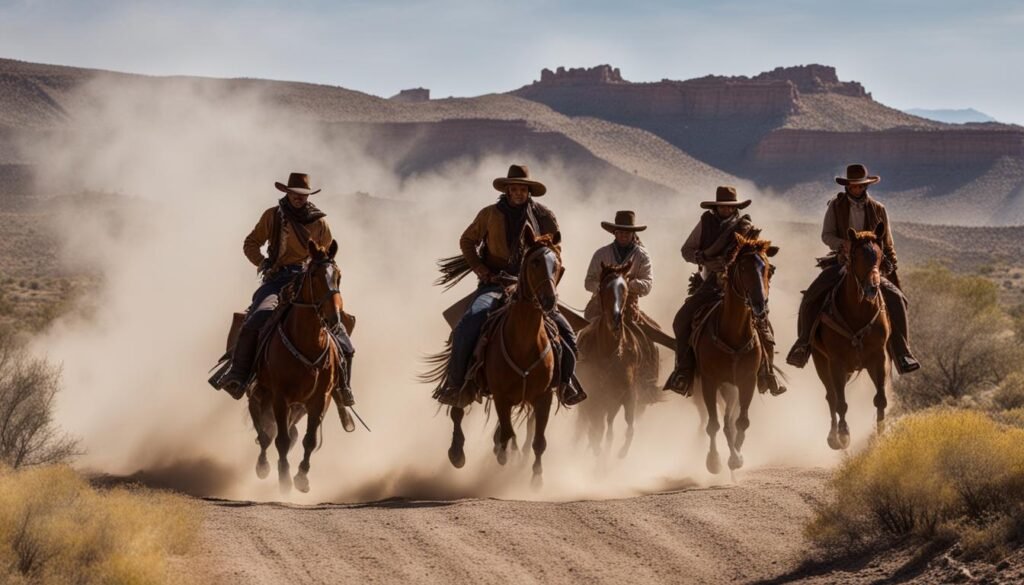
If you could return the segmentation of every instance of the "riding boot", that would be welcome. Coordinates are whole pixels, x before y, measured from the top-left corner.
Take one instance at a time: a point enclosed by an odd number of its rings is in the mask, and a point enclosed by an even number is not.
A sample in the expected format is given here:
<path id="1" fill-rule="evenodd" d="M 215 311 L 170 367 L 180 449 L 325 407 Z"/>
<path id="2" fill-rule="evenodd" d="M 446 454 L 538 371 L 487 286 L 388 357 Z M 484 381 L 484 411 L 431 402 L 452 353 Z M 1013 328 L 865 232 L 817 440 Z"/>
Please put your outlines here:
<path id="1" fill-rule="evenodd" d="M 809 360 L 811 351 L 809 341 L 812 327 L 820 309 L 819 304 L 808 298 L 809 295 L 805 293 L 802 299 L 798 315 L 798 338 L 789 352 L 786 359 L 786 363 L 798 368 L 803 368 Z"/>
<path id="2" fill-rule="evenodd" d="M 349 407 L 354 406 L 355 401 L 351 386 L 351 377 L 353 358 L 353 354 L 343 354 L 344 365 L 344 369 L 339 379 L 339 383 L 332 389 L 332 396 L 338 403 Z"/>
<path id="3" fill-rule="evenodd" d="M 263 325 L 270 316 L 270 311 L 261 311 L 252 315 L 240 330 L 231 361 L 231 367 L 221 383 L 221 388 L 237 400 L 242 398 L 245 394 L 247 384 L 250 378 L 253 364 L 255 360 L 260 333 Z"/>
<path id="4" fill-rule="evenodd" d="M 772 396 L 777 396 L 787 391 L 786 387 L 779 384 L 774 368 L 775 343 L 772 328 L 770 323 L 766 318 L 756 322 L 756 327 L 763 350 L 763 355 L 764 359 L 758 374 L 758 388 L 760 392 L 770 391 Z"/>
<path id="5" fill-rule="evenodd" d="M 692 388 L 694 380 L 696 367 L 696 357 L 692 348 L 688 346 L 684 348 L 677 348 L 675 369 L 670 375 L 665 385 L 664 390 L 670 390 L 685 396 L 690 396 L 692 392 Z"/>
<path id="6" fill-rule="evenodd" d="M 892 288 L 883 285 L 882 292 L 891 325 L 891 332 L 888 345 L 889 352 L 900 374 L 906 374 L 920 369 L 920 362 L 912 355 L 909 345 L 909 336 L 906 306 L 903 295 Z"/>
<path id="7" fill-rule="evenodd" d="M 581 384 L 575 374 L 571 374 L 569 378 L 560 385 L 558 396 L 561 403 L 565 406 L 572 406 L 581 402 L 587 398 L 587 395 L 583 389 Z"/>

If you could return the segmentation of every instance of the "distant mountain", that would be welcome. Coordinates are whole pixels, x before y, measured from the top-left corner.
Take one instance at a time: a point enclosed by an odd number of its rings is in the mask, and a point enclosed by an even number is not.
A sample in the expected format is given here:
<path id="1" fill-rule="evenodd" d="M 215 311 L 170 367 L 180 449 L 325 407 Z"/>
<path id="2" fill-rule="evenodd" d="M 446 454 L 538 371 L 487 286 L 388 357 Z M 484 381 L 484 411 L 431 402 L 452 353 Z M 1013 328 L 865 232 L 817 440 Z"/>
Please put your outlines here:
<path id="1" fill-rule="evenodd" d="M 909 114 L 923 118 L 936 121 L 953 124 L 996 122 L 996 120 L 990 116 L 972 108 L 958 109 L 934 109 L 912 108 L 903 111 Z"/>

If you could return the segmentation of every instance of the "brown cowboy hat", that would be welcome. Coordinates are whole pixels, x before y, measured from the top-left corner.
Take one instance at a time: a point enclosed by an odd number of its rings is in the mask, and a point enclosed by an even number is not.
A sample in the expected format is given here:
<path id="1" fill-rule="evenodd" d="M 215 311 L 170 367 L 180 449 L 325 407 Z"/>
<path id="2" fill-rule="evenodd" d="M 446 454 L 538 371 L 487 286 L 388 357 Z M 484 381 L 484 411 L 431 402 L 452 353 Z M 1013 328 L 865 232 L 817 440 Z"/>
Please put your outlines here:
<path id="1" fill-rule="evenodd" d="M 290 192 L 301 195 L 310 195 L 319 193 L 322 189 L 312 190 L 310 186 L 310 182 L 308 174 L 293 172 L 289 176 L 287 185 L 275 181 L 275 187 L 282 192 Z"/>
<path id="2" fill-rule="evenodd" d="M 508 185 L 515 184 L 519 184 L 528 186 L 530 190 L 530 194 L 535 197 L 543 196 L 546 192 L 546 188 L 542 183 L 535 181 L 529 179 L 529 168 L 525 165 L 518 165 L 514 164 L 510 166 L 506 177 L 502 177 L 496 178 L 493 182 L 494 188 L 499 191 L 505 192 Z"/>
<path id="3" fill-rule="evenodd" d="M 733 206 L 742 209 L 750 205 L 751 200 L 738 201 L 738 197 L 735 187 L 729 186 L 719 186 L 716 190 L 716 200 L 701 202 L 700 207 L 707 209 L 723 206 Z"/>
<path id="4" fill-rule="evenodd" d="M 644 225 L 636 225 L 635 220 L 635 212 L 630 210 L 616 211 L 614 222 L 601 221 L 601 227 L 609 232 L 622 231 L 637 232 L 645 230 L 648 226 Z"/>
<path id="5" fill-rule="evenodd" d="M 845 186 L 850 185 L 868 185 L 876 183 L 880 181 L 880 176 L 869 176 L 867 169 L 863 164 L 850 164 L 846 170 L 846 177 L 836 177 L 835 180 L 838 184 Z"/>

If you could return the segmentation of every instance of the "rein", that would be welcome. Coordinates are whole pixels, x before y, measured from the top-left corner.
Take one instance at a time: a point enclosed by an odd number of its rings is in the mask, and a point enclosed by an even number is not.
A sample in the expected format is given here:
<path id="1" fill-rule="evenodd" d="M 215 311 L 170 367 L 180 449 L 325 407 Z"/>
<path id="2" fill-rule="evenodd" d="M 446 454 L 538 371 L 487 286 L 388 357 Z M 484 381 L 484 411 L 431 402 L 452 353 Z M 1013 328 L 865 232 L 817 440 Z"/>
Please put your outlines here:
<path id="1" fill-rule="evenodd" d="M 838 286 L 832 291 L 831 311 L 826 311 L 821 314 L 821 321 L 827 326 L 848 340 L 857 351 L 859 358 L 863 348 L 863 340 L 875 325 L 884 310 L 880 291 L 875 300 L 870 302 L 875 306 L 875 311 L 868 323 L 855 332 L 842 316 L 836 309 L 836 296 L 839 290 Z M 864 300 L 860 293 L 863 289 L 863 282 L 855 273 L 852 266 L 852 257 L 848 257 L 845 265 L 846 273 L 844 278 L 852 278 L 858 291 L 858 299 Z"/>
<path id="2" fill-rule="evenodd" d="M 541 352 L 538 358 L 525 369 L 519 367 L 509 353 L 505 339 L 505 325 L 507 321 L 507 314 L 502 317 L 502 321 L 497 332 L 502 355 L 507 365 L 521 378 L 522 386 L 522 397 L 520 402 L 525 401 L 528 377 L 531 372 L 543 363 L 545 359 L 553 350 L 553 342 L 549 338 L 547 345 Z M 519 283 L 514 294 L 514 301 L 527 300 L 537 309 L 544 313 L 538 297 L 533 287 L 526 267 L 529 259 L 538 253 L 545 254 L 547 250 L 551 250 L 557 257 L 557 253 L 551 247 L 541 245 L 534 248 L 526 253 L 523 258 L 520 266 Z M 549 272 L 542 284 L 551 284 L 553 290 L 557 290 L 557 284 L 553 275 Z M 527 298 L 523 293 L 524 285 L 530 292 L 532 298 Z M 543 316 L 541 320 L 542 327 L 545 327 Z"/>
<path id="3" fill-rule="evenodd" d="M 737 369 L 740 358 L 753 350 L 757 341 L 757 335 L 752 323 L 754 318 L 752 311 L 750 318 L 751 322 L 749 338 L 745 344 L 737 348 L 730 345 L 720 338 L 718 333 L 721 317 L 724 313 L 724 302 L 718 310 L 720 318 L 709 324 L 709 334 L 715 347 L 730 357 L 733 381 L 737 379 Z M 728 288 L 727 292 L 740 299 L 749 308 L 749 302 L 745 293 L 741 292 L 735 285 L 736 278 L 731 277 L 729 273 L 738 265 L 734 262 L 726 273 L 726 278 Z"/>
<path id="4" fill-rule="evenodd" d="M 302 274 L 299 286 L 292 298 L 290 305 L 297 308 L 311 308 L 316 309 L 322 332 L 326 327 L 323 317 L 319 315 L 320 307 L 336 294 L 340 294 L 340 290 L 333 285 L 333 270 L 337 268 L 336 264 L 331 258 L 310 263 L 310 264 Z M 294 357 L 309 369 L 317 369 L 329 354 L 331 349 L 336 343 L 331 334 L 327 335 L 328 342 L 322 353 L 314 361 L 307 358 L 294 344 L 283 329 L 283 320 L 277 324 L 276 331 L 283 344 Z M 312 281 L 308 277 L 313 266 L 327 266 L 325 277 L 328 290 L 320 301 L 315 303 L 300 302 L 296 300 L 303 288 L 308 285 L 309 297 L 313 297 Z"/>

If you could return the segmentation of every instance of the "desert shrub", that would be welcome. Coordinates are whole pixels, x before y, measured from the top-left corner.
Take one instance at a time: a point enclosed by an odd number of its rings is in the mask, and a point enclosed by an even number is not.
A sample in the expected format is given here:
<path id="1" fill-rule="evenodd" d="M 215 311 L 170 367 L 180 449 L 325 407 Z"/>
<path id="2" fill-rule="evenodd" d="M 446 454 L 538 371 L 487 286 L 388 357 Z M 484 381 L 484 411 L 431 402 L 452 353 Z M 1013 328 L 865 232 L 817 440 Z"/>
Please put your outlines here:
<path id="1" fill-rule="evenodd" d="M 946 539 L 951 535 L 962 540 L 977 553 L 984 546 L 1004 545 L 1024 534 L 1018 529 L 1024 522 L 1024 429 L 1000 424 L 980 411 L 941 409 L 911 415 L 899 420 L 891 430 L 878 438 L 865 451 L 848 458 L 836 471 L 827 486 L 828 495 L 807 527 L 807 534 L 814 542 L 825 547 L 877 544 L 880 539 L 911 536 L 927 540 Z"/>
<path id="2" fill-rule="evenodd" d="M 902 281 L 910 301 L 909 317 L 912 345 L 922 365 L 921 370 L 909 376 L 901 377 L 894 381 L 893 389 L 904 409 L 915 410 L 945 403 L 959 404 L 965 398 L 1000 385 L 1010 373 L 1020 368 L 1024 347 L 1015 342 L 1012 320 L 998 304 L 998 287 L 990 281 L 981 277 L 957 275 L 937 264 L 907 273 Z"/>
<path id="3" fill-rule="evenodd" d="M 102 491 L 94 490 L 70 468 L 63 466 L 45 466 L 16 471 L 0 469 L 0 582 L 15 584 L 29 583 L 121 584 L 163 583 L 167 580 L 166 563 L 167 556 L 187 553 L 196 538 L 200 521 L 198 508 L 187 498 L 166 493 L 121 488 Z"/>
<path id="4" fill-rule="evenodd" d="M 994 406 L 1001 410 L 1005 410 L 1018 409 L 1024 407 L 1024 373 L 1020 372 L 1014 372 L 1009 375 L 992 395 L 992 399 Z"/>
<path id="5" fill-rule="evenodd" d="M 65 462 L 76 454 L 77 443 L 59 430 L 53 419 L 54 402 L 60 389 L 60 370 L 44 360 L 30 355 L 10 330 L 0 330 L 0 463 L 16 468 L 28 465 Z"/>

